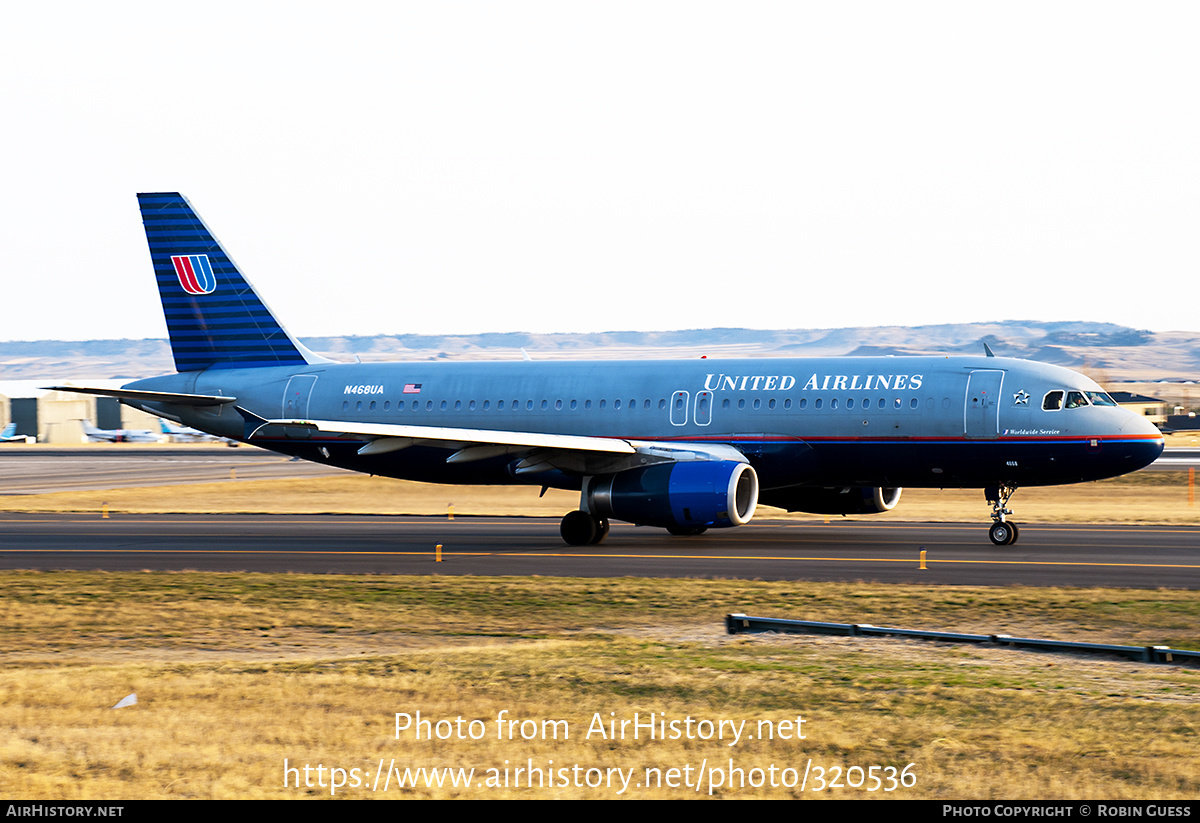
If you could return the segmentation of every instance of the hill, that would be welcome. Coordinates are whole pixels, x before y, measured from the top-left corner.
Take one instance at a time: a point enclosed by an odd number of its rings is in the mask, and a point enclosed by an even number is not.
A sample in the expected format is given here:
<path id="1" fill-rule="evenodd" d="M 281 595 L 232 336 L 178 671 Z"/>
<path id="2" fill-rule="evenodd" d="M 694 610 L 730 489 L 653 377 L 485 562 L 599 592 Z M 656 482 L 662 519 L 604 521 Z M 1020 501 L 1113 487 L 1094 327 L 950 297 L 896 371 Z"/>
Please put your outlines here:
<path id="1" fill-rule="evenodd" d="M 355 336 L 307 338 L 302 341 L 315 351 L 345 361 L 497 359 L 520 359 L 522 348 L 534 359 L 557 359 L 733 357 L 789 357 L 849 355 L 911 355 L 980 353 L 985 342 L 999 355 L 1037 360 L 1084 371 L 1101 381 L 1200 380 L 1200 332 L 1152 332 L 1112 324 L 1075 321 L 1006 321 L 983 323 L 824 329 L 759 330 L 728 328 L 648 332 L 618 331 L 597 333 Z M 84 341 L 17 341 L 0 343 L 0 379 L 53 380 L 84 377 L 131 379 L 173 371 L 169 345 L 165 339 L 135 340 L 117 339 Z"/>

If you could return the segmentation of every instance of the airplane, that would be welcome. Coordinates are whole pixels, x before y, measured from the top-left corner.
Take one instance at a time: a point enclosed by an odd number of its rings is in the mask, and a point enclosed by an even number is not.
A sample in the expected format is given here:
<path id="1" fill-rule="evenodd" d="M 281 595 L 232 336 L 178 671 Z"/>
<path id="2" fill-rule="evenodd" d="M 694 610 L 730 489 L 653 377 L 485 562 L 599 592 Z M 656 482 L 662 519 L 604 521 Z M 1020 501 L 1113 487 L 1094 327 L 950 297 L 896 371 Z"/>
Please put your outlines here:
<path id="1" fill-rule="evenodd" d="M 0 443 L 5 443 L 16 442 L 25 443 L 29 439 L 24 435 L 20 435 L 16 434 L 16 430 L 17 426 L 15 422 L 10 422 L 0 433 Z"/>
<path id="2" fill-rule="evenodd" d="M 144 443 L 151 442 L 158 443 L 162 436 L 149 430 L 100 429 L 93 426 L 90 420 L 85 418 L 80 420 L 86 437 L 89 442 L 135 442 Z M 59 387 L 64 390 L 71 390 L 67 387 Z"/>
<path id="3" fill-rule="evenodd" d="M 163 440 L 188 443 L 197 442 L 209 442 L 221 440 L 222 438 L 188 427 L 173 425 L 164 419 L 160 418 L 159 423 Z"/>
<path id="4" fill-rule="evenodd" d="M 338 363 L 309 351 L 285 330 L 185 198 L 178 193 L 143 193 L 138 198 L 178 373 L 134 381 L 118 389 L 58 388 L 117 397 L 122 402 L 212 434 L 302 458 L 375 475 L 451 484 L 525 484 L 579 491 L 580 505 L 561 519 L 560 534 L 571 545 L 598 544 L 616 519 L 688 536 L 750 523 L 758 504 L 820 514 L 867 514 L 892 510 L 905 487 L 981 489 L 992 508 L 989 538 L 994 545 L 1012 545 L 1020 535 L 1007 504 L 1017 488 L 1082 482 L 1116 476 L 1150 465 L 1163 451 L 1163 435 L 1145 419 L 1121 408 L 1091 379 L 1062 367 L 994 356 L 933 356 L 583 362 L 451 362 Z"/>

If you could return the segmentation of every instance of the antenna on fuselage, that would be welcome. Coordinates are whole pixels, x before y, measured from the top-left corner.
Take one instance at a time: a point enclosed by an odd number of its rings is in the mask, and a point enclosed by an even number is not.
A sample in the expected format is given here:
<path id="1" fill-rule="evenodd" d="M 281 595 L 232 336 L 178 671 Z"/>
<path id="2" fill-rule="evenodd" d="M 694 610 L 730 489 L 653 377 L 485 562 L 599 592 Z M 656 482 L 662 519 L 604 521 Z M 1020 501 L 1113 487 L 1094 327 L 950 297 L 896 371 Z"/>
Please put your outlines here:
<path id="1" fill-rule="evenodd" d="M 982 341 L 985 353 L 985 356 L 990 357 L 995 357 L 993 352 L 985 341 Z"/>

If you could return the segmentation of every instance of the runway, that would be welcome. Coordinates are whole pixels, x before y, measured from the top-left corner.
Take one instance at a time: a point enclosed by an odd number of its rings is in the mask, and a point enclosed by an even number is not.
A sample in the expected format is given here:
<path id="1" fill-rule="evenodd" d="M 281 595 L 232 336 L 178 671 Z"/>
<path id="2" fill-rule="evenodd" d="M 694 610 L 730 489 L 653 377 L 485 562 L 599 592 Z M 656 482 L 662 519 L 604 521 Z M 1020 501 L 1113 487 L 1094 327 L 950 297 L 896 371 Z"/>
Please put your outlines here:
<path id="1" fill-rule="evenodd" d="M 615 576 L 727 578 L 778 580 L 859 581 L 948 585 L 1011 585 L 1200 589 L 1200 528 L 1163 526 L 1082 526 L 1023 525 L 1018 545 L 999 549 L 987 541 L 985 524 L 963 524 L 755 521 L 748 526 L 687 538 L 670 537 L 664 531 L 615 523 L 605 544 L 583 549 L 565 546 L 559 537 L 557 519 L 356 516 L 186 515 L 69 515 L 0 515 L 0 569 L 184 570 L 361 574 Z M 435 545 L 442 544 L 442 562 L 435 562 Z M 920 564 L 920 550 L 926 551 L 925 569 Z"/>

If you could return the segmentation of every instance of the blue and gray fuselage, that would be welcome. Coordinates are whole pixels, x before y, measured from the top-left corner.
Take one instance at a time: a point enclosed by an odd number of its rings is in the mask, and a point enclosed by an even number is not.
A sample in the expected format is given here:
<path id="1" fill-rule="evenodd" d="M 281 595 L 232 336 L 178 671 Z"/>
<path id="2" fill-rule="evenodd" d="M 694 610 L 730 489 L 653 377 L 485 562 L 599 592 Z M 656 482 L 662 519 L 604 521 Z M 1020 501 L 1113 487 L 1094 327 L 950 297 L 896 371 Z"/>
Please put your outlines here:
<path id="1" fill-rule="evenodd" d="M 137 381 L 126 388 L 183 393 L 237 395 L 237 406 L 269 421 L 340 420 L 420 426 L 579 435 L 628 440 L 729 445 L 747 457 L 765 494 L 794 487 L 965 487 L 1054 485 L 1116 476 L 1151 463 L 1163 450 L 1162 435 L 1145 419 L 1116 406 L 1092 380 L 1064 368 L 1027 361 L 987 357 L 848 357 L 844 358 L 595 362 L 505 362 L 330 364 L 191 372 Z M 415 445 L 396 452 L 359 455 L 366 440 L 277 425 L 254 436 L 255 445 L 372 474 L 445 483 L 525 483 L 579 489 L 582 476 L 558 469 L 521 473 L 510 454 L 459 464 L 448 462 L 446 449 Z M 246 419 L 231 405 L 200 407 L 146 404 L 148 409 L 199 429 L 235 439 L 246 439 Z"/>

